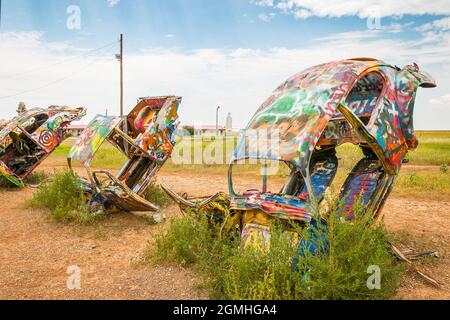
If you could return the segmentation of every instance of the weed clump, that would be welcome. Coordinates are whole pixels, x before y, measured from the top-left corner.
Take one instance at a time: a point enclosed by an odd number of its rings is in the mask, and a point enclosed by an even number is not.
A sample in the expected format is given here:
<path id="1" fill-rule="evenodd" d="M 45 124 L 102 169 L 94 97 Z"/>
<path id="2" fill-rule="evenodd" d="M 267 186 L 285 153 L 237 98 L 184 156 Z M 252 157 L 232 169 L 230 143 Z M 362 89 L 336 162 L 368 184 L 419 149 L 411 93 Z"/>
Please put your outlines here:
<path id="1" fill-rule="evenodd" d="M 65 223 L 73 223 L 81 225 L 87 225 L 92 224 L 99 219 L 101 215 L 91 213 L 87 205 L 79 178 L 69 171 L 63 171 L 54 174 L 49 182 L 45 183 L 33 196 L 31 200 L 31 206 L 35 208 L 44 208 L 49 209 L 48 213 L 48 217 L 55 221 Z"/>
<path id="2" fill-rule="evenodd" d="M 160 186 L 153 182 L 150 185 L 147 189 L 144 196 L 146 200 L 162 208 L 164 208 L 168 206 L 173 203 L 172 199 L 170 197 L 167 193 L 162 190 Z"/>
<path id="3" fill-rule="evenodd" d="M 156 245 L 149 245 L 145 255 L 155 263 L 175 263 L 192 266 L 204 275 L 204 284 L 213 299 L 257 300 L 354 299 L 386 299 L 393 296 L 404 272 L 404 267 L 398 264 L 390 250 L 389 237 L 383 223 L 375 223 L 368 214 L 362 212 L 354 212 L 355 219 L 351 222 L 343 221 L 336 210 L 329 217 L 326 224 L 297 230 L 298 237 L 290 236 L 276 220 L 271 227 L 272 232 L 269 243 L 263 250 L 260 246 L 242 246 L 239 237 L 222 238 L 218 236 L 221 226 L 212 224 L 203 212 L 171 220 L 166 233 L 156 238 Z M 322 249 L 313 254 L 307 247 L 298 246 L 301 241 L 309 242 L 311 238 L 319 239 L 318 247 Z M 379 287 L 369 285 L 373 270 L 380 270 L 381 281 Z"/>
<path id="4" fill-rule="evenodd" d="M 171 219 L 169 223 L 169 227 L 166 233 L 157 236 L 155 240 L 156 249 L 149 245 L 146 250 L 145 254 L 147 258 L 157 263 L 172 262 L 185 266 L 189 266 L 202 263 L 204 256 L 210 254 L 216 244 L 220 242 L 214 231 L 210 229 L 210 225 L 206 216 L 195 216 L 191 214 L 179 219 Z"/>
<path id="5" fill-rule="evenodd" d="M 36 172 L 31 174 L 25 179 L 25 183 L 27 184 L 34 185 L 38 185 L 44 183 L 49 177 L 47 173 L 40 171 L 42 172 Z"/>

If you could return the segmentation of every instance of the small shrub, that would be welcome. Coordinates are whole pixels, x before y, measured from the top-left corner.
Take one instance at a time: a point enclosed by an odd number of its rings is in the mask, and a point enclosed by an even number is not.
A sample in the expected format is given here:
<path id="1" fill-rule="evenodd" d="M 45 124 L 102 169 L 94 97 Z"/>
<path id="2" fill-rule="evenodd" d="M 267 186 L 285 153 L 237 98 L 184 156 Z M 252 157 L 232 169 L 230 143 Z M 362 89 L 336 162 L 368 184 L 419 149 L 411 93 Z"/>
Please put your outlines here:
<path id="1" fill-rule="evenodd" d="M 446 173 L 448 172 L 448 168 L 447 164 L 441 164 L 440 168 L 440 172 L 445 174 Z"/>
<path id="2" fill-rule="evenodd" d="M 78 178 L 71 171 L 63 171 L 54 174 L 49 182 L 43 185 L 33 196 L 31 202 L 31 206 L 37 208 L 44 208 L 49 209 L 48 216 L 55 221 L 65 223 L 74 223 L 82 225 L 86 225 L 94 223 L 101 216 L 98 214 L 92 214 L 86 204 L 81 184 Z"/>
<path id="3" fill-rule="evenodd" d="M 377 224 L 372 220 L 372 216 L 360 210 L 354 210 L 355 218 L 352 222 L 342 222 L 339 216 L 333 213 L 328 220 L 327 227 L 327 240 L 329 248 L 326 252 L 315 255 L 305 251 L 305 259 L 299 259 L 299 270 L 308 277 L 303 285 L 308 288 L 304 292 L 305 298 L 320 299 L 386 299 L 394 295 L 404 271 L 404 266 L 397 264 L 394 256 L 391 251 L 388 234 L 383 221 Z M 367 285 L 367 279 L 369 278 L 368 269 L 371 265 L 380 268 L 382 277 L 381 288 L 377 290 L 370 290 Z"/>
<path id="4" fill-rule="evenodd" d="M 25 183 L 28 184 L 34 185 L 38 185 L 45 182 L 48 178 L 48 176 L 45 172 L 41 171 L 43 172 L 36 172 L 31 174 L 25 179 Z"/>
<path id="5" fill-rule="evenodd" d="M 211 225 L 205 214 L 198 217 L 192 215 L 188 215 L 180 219 L 170 219 L 168 231 L 165 234 L 156 236 L 156 251 L 149 247 L 147 250 L 147 257 L 155 262 L 174 262 L 183 265 L 201 264 L 206 255 L 211 255 L 214 250 L 217 243 L 221 242 L 216 236 L 215 232 L 211 230 Z M 215 225 L 212 228 L 217 231 Z"/>
<path id="6" fill-rule="evenodd" d="M 395 292 L 404 271 L 403 266 L 398 264 L 390 251 L 389 238 L 383 223 L 375 224 L 363 210 L 355 210 L 355 219 L 351 222 L 343 222 L 339 216 L 338 211 L 334 210 L 328 220 L 326 227 L 298 229 L 301 238 L 306 241 L 310 240 L 313 233 L 321 242 L 318 247 L 328 248 L 313 255 L 306 250 L 299 250 L 298 241 L 293 241 L 278 223 L 274 223 L 269 247 L 263 250 L 249 246 L 243 248 L 237 239 L 221 239 L 217 236 L 220 226 L 211 225 L 202 212 L 197 216 L 191 215 L 171 221 L 167 233 L 156 238 L 156 248 L 148 247 L 147 256 L 157 262 L 173 262 L 185 265 L 192 265 L 204 275 L 205 285 L 214 299 L 276 300 L 333 299 L 385 299 L 391 297 Z M 369 266 L 378 266 L 382 273 L 382 281 L 380 290 L 369 290 L 367 284 Z"/>
<path id="7" fill-rule="evenodd" d="M 154 183 L 152 183 L 148 188 L 145 193 L 145 199 L 150 202 L 162 208 L 169 206 L 172 202 L 172 200 L 168 194 L 162 190 L 160 186 Z"/>

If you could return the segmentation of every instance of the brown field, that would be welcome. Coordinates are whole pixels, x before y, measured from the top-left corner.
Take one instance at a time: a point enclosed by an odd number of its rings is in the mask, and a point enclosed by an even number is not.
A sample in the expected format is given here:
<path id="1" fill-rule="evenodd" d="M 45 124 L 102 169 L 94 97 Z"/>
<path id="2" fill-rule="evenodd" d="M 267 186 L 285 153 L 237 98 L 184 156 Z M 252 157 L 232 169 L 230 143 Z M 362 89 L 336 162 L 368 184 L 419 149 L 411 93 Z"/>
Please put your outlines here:
<path id="1" fill-rule="evenodd" d="M 194 271 L 176 266 L 151 266 L 140 263 L 141 254 L 146 245 L 164 226 L 151 226 L 141 217 L 126 213 L 114 215 L 97 225 L 86 227 L 67 226 L 48 221 L 41 210 L 27 208 L 27 202 L 32 196 L 34 189 L 0 191 L 0 200 L 3 205 L 0 214 L 0 299 L 191 299 L 204 298 L 196 288 L 201 279 Z M 441 283 L 442 287 L 438 289 L 427 284 L 410 269 L 396 295 L 397 299 L 450 299 L 450 199 L 447 192 L 428 199 L 415 193 L 405 194 L 396 190 L 387 203 L 384 210 L 385 223 L 398 245 L 417 250 L 437 250 L 440 257 L 427 257 L 415 262 Z M 178 191 L 197 196 L 207 195 L 220 190 L 227 191 L 226 174 L 211 172 L 172 170 L 160 173 L 158 179 L 172 186 Z M 73 265 L 81 267 L 82 290 L 67 290 L 67 268 Z M 65 157 L 53 156 L 38 168 L 48 172 L 65 168 Z M 406 165 L 402 170 L 406 172 L 438 171 L 439 167 Z M 240 183 L 250 186 L 255 183 L 256 177 L 245 175 Z M 177 207 L 171 206 L 164 211 L 168 217 L 179 215 Z"/>

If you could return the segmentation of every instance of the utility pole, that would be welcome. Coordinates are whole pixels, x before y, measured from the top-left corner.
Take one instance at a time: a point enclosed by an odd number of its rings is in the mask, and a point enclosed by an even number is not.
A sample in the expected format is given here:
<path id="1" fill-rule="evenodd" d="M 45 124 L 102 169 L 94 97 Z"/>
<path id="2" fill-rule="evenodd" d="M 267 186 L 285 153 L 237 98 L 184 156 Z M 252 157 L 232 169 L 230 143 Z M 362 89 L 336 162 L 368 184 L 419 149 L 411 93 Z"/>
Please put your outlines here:
<path id="1" fill-rule="evenodd" d="M 120 65 L 120 115 L 122 118 L 124 114 L 123 105 L 123 34 L 120 34 L 120 41 L 119 39 L 120 45 L 120 53 L 118 54 L 116 54 L 116 59 L 119 61 Z"/>
<path id="2" fill-rule="evenodd" d="M 124 114 L 123 103 L 123 34 L 121 34 L 120 37 L 120 115 L 122 118 Z"/>
<path id="3" fill-rule="evenodd" d="M 219 134 L 219 111 L 221 108 L 219 105 L 216 109 L 216 135 L 218 138 Z"/>
<path id="4" fill-rule="evenodd" d="M 123 118 L 124 116 L 124 96 L 123 75 L 123 34 L 120 34 L 120 53 L 116 55 L 117 60 L 120 62 L 120 117 Z M 128 120 L 124 119 L 123 124 L 122 130 L 123 130 L 125 134 L 128 134 L 128 126 L 127 121 Z M 128 143 L 124 141 L 124 150 L 126 154 L 128 154 L 129 148 Z"/>

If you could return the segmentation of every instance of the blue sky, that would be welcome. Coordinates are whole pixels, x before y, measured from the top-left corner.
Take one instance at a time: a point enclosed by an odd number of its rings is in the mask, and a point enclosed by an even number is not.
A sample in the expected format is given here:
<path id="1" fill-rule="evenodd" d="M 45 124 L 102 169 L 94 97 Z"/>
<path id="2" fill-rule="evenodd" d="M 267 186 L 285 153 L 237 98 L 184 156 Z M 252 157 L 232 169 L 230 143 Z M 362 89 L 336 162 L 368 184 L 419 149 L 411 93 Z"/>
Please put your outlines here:
<path id="1" fill-rule="evenodd" d="M 406 63 L 417 62 L 436 77 L 440 88 L 419 95 L 416 124 L 419 129 L 450 129 L 450 82 L 448 74 L 450 70 L 450 2 L 438 0 L 432 2 L 415 0 L 404 3 L 384 0 L 348 1 L 326 0 L 151 0 L 2 0 L 2 22 L 0 33 L 0 102 L 4 106 L 0 110 L 0 118 L 10 118 L 20 99 L 31 105 L 62 104 L 81 104 L 91 109 L 88 118 L 106 109 L 117 110 L 117 64 L 114 60 L 115 46 L 86 56 L 79 55 L 87 50 L 97 48 L 116 40 L 121 32 L 125 33 L 126 73 L 126 107 L 130 110 L 137 97 L 145 95 L 178 94 L 184 97 L 183 123 L 214 123 L 214 109 L 217 104 L 223 105 L 221 118 L 232 112 L 236 128 L 244 126 L 258 106 L 277 85 L 296 72 L 318 63 L 357 56 L 373 56 L 401 66 Z M 80 9 L 80 29 L 67 29 L 68 9 L 72 4 Z M 61 82 L 56 81 L 81 69 L 87 69 Z M 41 69 L 18 78 L 13 75 L 35 69 Z M 56 67 L 48 67 L 53 61 L 64 61 Z M 31 91 L 22 95 L 13 95 L 24 91 Z M 445 114 L 436 120 L 435 114 Z M 55 85 L 46 86 L 55 80 Z"/>
<path id="2" fill-rule="evenodd" d="M 327 18 L 313 17 L 301 20 L 282 12 L 274 12 L 272 7 L 258 6 L 253 1 L 240 0 L 122 0 L 112 7 L 104 0 L 3 0 L 4 13 L 2 30 L 6 32 L 19 30 L 26 31 L 40 30 L 45 32 L 46 39 L 50 41 L 73 41 L 80 46 L 94 46 L 103 40 L 112 39 L 122 32 L 127 35 L 128 50 L 138 50 L 144 47 L 179 47 L 190 49 L 210 47 L 233 48 L 253 48 L 266 49 L 274 47 L 296 48 L 313 40 L 330 34 L 365 29 L 367 24 L 366 20 L 355 16 L 340 18 Z M 66 8 L 75 4 L 81 8 L 82 20 L 82 29 L 76 32 L 66 29 Z M 418 25 L 424 24 L 442 16 L 425 15 L 416 17 L 407 14 L 401 20 L 402 25 L 412 22 Z M 383 24 L 399 23 L 399 18 L 383 17 Z M 404 38 L 417 36 L 412 32 L 401 34 Z M 263 21 L 265 15 L 271 21 Z"/>

